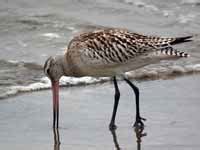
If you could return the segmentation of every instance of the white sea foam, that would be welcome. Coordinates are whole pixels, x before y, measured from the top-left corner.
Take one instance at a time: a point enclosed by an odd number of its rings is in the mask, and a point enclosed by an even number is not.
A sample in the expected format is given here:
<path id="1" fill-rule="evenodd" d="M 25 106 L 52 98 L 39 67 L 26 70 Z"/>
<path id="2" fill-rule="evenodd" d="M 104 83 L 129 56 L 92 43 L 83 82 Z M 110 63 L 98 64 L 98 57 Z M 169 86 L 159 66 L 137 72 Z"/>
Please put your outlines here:
<path id="1" fill-rule="evenodd" d="M 60 85 L 64 86 L 68 86 L 69 84 L 69 86 L 78 85 L 84 85 L 96 83 L 107 81 L 110 79 L 106 77 L 99 78 L 87 77 L 76 78 L 70 77 L 62 77 L 60 81 Z"/>
<path id="2" fill-rule="evenodd" d="M 8 60 L 8 62 L 14 64 L 18 64 L 20 62 L 16 60 Z"/>
<path id="3" fill-rule="evenodd" d="M 69 77 L 62 77 L 59 82 L 60 86 L 70 86 L 81 85 L 85 85 L 95 83 L 101 82 L 109 80 L 109 78 L 100 78 L 84 77 L 79 78 Z M 25 86 L 14 86 L 10 89 L 14 90 L 18 90 L 16 91 L 20 92 L 36 91 L 38 90 L 47 89 L 51 87 L 51 83 L 49 79 L 47 77 L 43 77 L 40 82 L 29 84 L 31 85 Z"/>
<path id="4" fill-rule="evenodd" d="M 40 82 L 33 83 L 25 86 L 20 86 L 22 85 L 17 86 L 13 86 L 8 89 L 6 93 L 0 95 L 0 99 L 1 99 L 18 94 L 19 93 L 27 92 L 36 91 L 47 89 L 49 89 L 51 87 L 51 83 L 49 79 L 46 77 L 42 77 L 44 78 L 41 78 Z M 62 77 L 59 82 L 60 86 L 65 87 L 79 85 L 85 85 L 97 83 L 108 81 L 111 78 L 104 77 L 100 78 L 86 77 L 77 78 L 71 77 Z"/>
<path id="5" fill-rule="evenodd" d="M 56 38 L 60 38 L 60 35 L 57 33 L 44 33 L 42 34 L 41 35 L 41 36 L 46 37 L 51 39 Z"/>
<path id="6" fill-rule="evenodd" d="M 167 78 L 171 76 L 192 73 L 199 72 L 200 74 L 200 64 L 196 64 L 192 65 L 185 65 L 187 66 L 174 65 L 166 67 L 167 66 L 163 66 L 157 67 L 159 66 L 146 67 L 135 71 L 129 72 L 126 73 L 129 78 L 140 79 L 144 80 L 145 79 L 156 79 Z M 50 80 L 46 77 L 42 77 L 44 78 L 41 78 L 40 82 L 34 83 L 24 86 L 15 86 L 9 87 L 9 88 L 6 93 L 0 95 L 0 99 L 6 98 L 7 97 L 16 95 L 19 93 L 35 91 L 37 91 L 51 88 L 51 84 Z M 60 86 L 65 87 L 75 86 L 86 85 L 92 84 L 105 82 L 110 80 L 110 78 L 106 77 L 99 78 L 87 77 L 76 78 L 72 77 L 62 77 L 60 80 Z"/>

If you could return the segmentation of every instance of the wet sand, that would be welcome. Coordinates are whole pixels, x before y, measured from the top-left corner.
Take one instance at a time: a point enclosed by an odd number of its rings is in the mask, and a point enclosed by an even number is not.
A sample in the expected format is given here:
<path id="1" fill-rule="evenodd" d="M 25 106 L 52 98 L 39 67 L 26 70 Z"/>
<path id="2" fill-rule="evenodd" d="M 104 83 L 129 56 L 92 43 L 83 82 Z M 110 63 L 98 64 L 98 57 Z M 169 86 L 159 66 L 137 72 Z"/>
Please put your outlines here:
<path id="1" fill-rule="evenodd" d="M 60 94 L 60 129 L 59 129 L 61 145 L 60 150 L 68 149 L 73 150 L 103 150 L 117 149 L 116 146 L 126 150 L 137 149 L 138 145 L 135 132 L 132 125 L 135 120 L 135 103 L 132 91 L 124 82 L 119 82 L 119 86 L 121 91 L 121 97 L 117 114 L 116 121 L 118 127 L 114 135 L 108 130 L 108 126 L 112 112 L 114 91 L 112 83 L 108 83 L 87 86 L 62 88 Z M 140 145 L 142 150 L 200 150 L 200 141 L 200 119 L 199 115 L 200 111 L 200 75 L 193 75 L 167 80 L 162 80 L 139 82 L 135 82 L 141 90 L 141 99 L 140 103 L 141 109 L 141 115 L 147 119 L 144 130 L 147 134 L 147 136 L 142 137 Z M 13 149 L 18 150 L 45 150 L 56 149 L 54 146 L 54 139 L 52 127 L 52 109 L 51 90 L 22 94 L 19 96 L 0 101 L 0 145 L 1 149 L 9 150 Z"/>

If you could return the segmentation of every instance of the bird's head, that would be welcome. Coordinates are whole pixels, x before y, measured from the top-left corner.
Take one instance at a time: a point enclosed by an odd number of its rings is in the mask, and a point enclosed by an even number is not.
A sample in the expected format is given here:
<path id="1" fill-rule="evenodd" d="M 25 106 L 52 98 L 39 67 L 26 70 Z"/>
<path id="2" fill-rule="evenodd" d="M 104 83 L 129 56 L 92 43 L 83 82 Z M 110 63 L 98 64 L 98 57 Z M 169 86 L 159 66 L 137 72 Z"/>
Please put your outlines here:
<path id="1" fill-rule="evenodd" d="M 46 61 L 44 65 L 44 72 L 46 75 L 51 81 L 52 87 L 53 103 L 53 128 L 58 128 L 59 108 L 59 80 L 64 74 L 63 68 L 62 57 L 58 57 L 52 58 L 54 57 L 49 57 Z"/>
<path id="2" fill-rule="evenodd" d="M 49 57 L 46 61 L 44 65 L 44 72 L 47 77 L 52 81 L 59 81 L 59 80 L 64 73 L 63 69 L 62 64 L 60 61 L 60 58 L 58 57 L 52 58 L 54 57 Z"/>

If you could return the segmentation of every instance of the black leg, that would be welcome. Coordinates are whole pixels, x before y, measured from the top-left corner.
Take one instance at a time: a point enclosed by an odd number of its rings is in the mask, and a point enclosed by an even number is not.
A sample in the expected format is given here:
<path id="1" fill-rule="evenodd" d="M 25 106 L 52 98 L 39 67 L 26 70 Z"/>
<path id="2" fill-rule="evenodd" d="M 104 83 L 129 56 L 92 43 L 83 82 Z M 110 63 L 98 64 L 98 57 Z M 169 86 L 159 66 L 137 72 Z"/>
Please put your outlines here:
<path id="1" fill-rule="evenodd" d="M 133 90 L 135 94 L 136 100 L 136 120 L 134 124 L 134 127 L 142 127 L 143 129 L 144 125 L 142 121 L 143 119 L 145 121 L 147 119 L 145 119 L 140 116 L 139 103 L 139 91 L 138 87 L 137 87 L 129 80 L 125 78 L 124 79 Z"/>
<path id="2" fill-rule="evenodd" d="M 115 120 L 115 118 L 116 114 L 119 101 L 120 97 L 120 93 L 117 83 L 116 77 L 113 78 L 113 79 L 115 90 L 115 97 L 113 98 L 115 98 L 113 110 L 111 121 L 109 126 L 110 130 L 112 130 L 116 129 Z"/>

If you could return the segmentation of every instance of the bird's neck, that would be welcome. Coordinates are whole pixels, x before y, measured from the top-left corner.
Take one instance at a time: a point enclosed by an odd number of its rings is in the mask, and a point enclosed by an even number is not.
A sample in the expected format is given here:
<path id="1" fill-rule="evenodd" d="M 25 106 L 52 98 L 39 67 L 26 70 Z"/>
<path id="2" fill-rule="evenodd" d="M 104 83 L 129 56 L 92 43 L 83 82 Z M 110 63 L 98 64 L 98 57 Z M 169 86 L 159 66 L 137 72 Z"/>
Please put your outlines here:
<path id="1" fill-rule="evenodd" d="M 57 57 L 55 58 L 57 63 L 58 63 L 60 67 L 61 65 L 62 73 L 63 71 L 63 76 L 71 76 L 71 74 L 70 67 L 68 63 L 65 55 L 57 55 L 59 56 L 55 56 Z"/>

